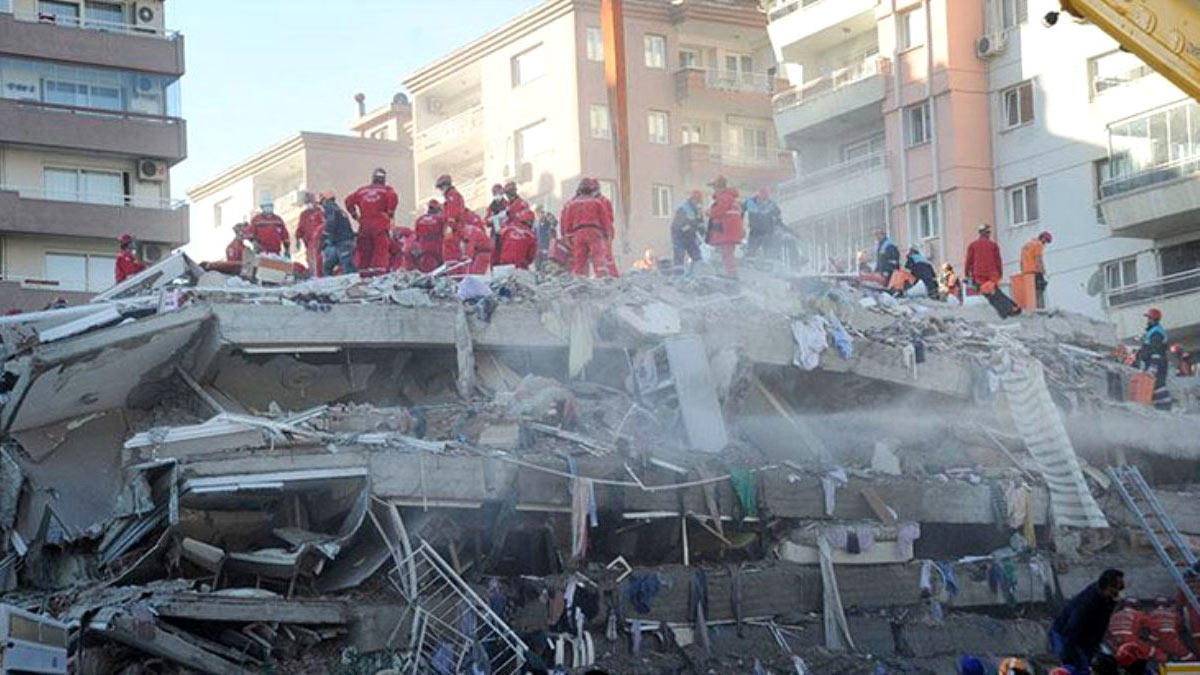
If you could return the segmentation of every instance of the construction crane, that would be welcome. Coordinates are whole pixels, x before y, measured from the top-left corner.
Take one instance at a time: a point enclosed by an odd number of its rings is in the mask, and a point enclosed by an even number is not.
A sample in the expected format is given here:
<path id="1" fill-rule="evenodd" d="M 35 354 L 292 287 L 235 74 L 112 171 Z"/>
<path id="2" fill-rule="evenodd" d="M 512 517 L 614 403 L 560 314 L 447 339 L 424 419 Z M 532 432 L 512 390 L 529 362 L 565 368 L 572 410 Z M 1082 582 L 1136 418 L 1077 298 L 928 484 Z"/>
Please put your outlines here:
<path id="1" fill-rule="evenodd" d="M 1194 99 L 1200 100 L 1200 0 L 1059 0 L 1062 9 L 1073 16 L 1088 20 L 1112 37 L 1127 51 L 1136 55 Z M 1058 12 L 1051 12 L 1044 17 L 1047 25 L 1056 23 Z"/>

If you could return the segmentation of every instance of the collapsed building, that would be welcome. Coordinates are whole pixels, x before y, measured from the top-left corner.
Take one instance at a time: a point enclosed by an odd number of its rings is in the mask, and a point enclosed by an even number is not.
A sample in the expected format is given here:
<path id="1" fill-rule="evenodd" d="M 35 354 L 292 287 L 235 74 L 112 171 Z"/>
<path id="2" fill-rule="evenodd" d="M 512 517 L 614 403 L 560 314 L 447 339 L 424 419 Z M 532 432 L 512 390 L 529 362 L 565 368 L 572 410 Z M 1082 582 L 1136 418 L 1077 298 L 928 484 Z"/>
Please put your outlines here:
<path id="1" fill-rule="evenodd" d="M 1048 616 L 1107 567 L 1122 567 L 1135 597 L 1175 596 L 1175 582 L 1118 496 L 1107 465 L 1137 465 L 1185 538 L 1200 535 L 1196 389 L 1172 379 L 1176 410 L 1165 412 L 1125 400 L 1124 383 L 1134 371 L 1108 356 L 1117 341 L 1111 326 L 1055 309 L 1000 322 L 989 307 L 899 299 L 837 277 L 794 277 L 747 269 L 739 283 L 714 276 L 637 276 L 597 281 L 515 270 L 461 279 L 404 272 L 375 277 L 349 275 L 274 286 L 203 270 L 179 253 L 81 306 L 0 318 L 4 352 L 0 579 L 7 603 L 66 623 L 75 673 L 252 672 L 519 672 L 523 664 L 621 672 L 871 672 L 880 665 L 908 672 L 948 673 L 960 654 L 1041 656 Z"/>

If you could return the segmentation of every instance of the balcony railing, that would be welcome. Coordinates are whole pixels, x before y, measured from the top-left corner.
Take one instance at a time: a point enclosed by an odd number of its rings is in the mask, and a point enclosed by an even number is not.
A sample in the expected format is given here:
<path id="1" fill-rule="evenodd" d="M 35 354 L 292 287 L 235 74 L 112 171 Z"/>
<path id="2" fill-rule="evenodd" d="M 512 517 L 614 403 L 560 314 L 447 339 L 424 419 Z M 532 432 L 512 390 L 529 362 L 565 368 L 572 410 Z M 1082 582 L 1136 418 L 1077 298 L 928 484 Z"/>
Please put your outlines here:
<path id="1" fill-rule="evenodd" d="M 1146 187 L 1167 182 L 1190 175 L 1200 173 L 1200 156 L 1191 156 L 1144 169 L 1135 173 L 1115 177 L 1102 183 L 1100 187 L 1101 198 L 1106 199 Z"/>
<path id="2" fill-rule="evenodd" d="M 727 166 L 764 167 L 791 166 L 791 159 L 783 151 L 776 147 L 705 144 L 708 148 L 711 161 Z"/>
<path id="3" fill-rule="evenodd" d="M 778 190 L 781 197 L 793 196 L 807 189 L 834 181 L 838 181 L 868 172 L 886 166 L 888 161 L 888 152 L 879 152 L 829 166 L 802 175 L 779 186 Z"/>
<path id="4" fill-rule="evenodd" d="M 12 14 L 17 20 L 35 23 L 52 25 L 78 29 L 117 33 L 149 37 L 156 37 L 168 40 L 175 40 L 179 35 L 177 31 L 169 30 L 162 30 L 155 27 L 143 24 L 133 24 L 125 22 L 118 22 L 82 17 L 59 16 L 51 13 L 23 10 L 13 10 Z"/>
<path id="5" fill-rule="evenodd" d="M 0 184 L 0 191 L 17 192 L 20 198 L 38 199 L 52 201 L 91 204 L 105 206 L 171 210 L 175 210 L 187 205 L 185 200 L 134 195 L 95 193 L 47 188 L 43 186 L 27 186 Z"/>
<path id="6" fill-rule="evenodd" d="M 768 17 L 770 21 L 776 21 L 795 12 L 823 2 L 825 0 L 776 0 L 771 5 L 768 11 Z"/>
<path id="7" fill-rule="evenodd" d="M 424 149 L 435 147 L 451 139 L 461 138 L 472 132 L 481 128 L 483 119 L 483 105 L 476 105 L 420 131 L 415 135 L 414 144 Z"/>
<path id="8" fill-rule="evenodd" d="M 1106 304 L 1110 308 L 1114 308 L 1160 300 L 1171 297 L 1200 291 L 1200 268 L 1164 276 L 1150 281 L 1105 291 Z"/>
<path id="9" fill-rule="evenodd" d="M 779 112 L 799 106 L 832 93 L 847 86 L 874 76 L 880 74 L 883 57 L 873 55 L 861 61 L 856 62 L 777 94 L 773 99 L 775 110 Z"/>
<path id="10" fill-rule="evenodd" d="M 775 78 L 764 72 L 751 72 L 713 68 L 686 67 L 680 70 L 684 72 L 689 71 L 703 72 L 705 87 L 712 90 L 757 93 L 771 93 L 774 89 Z"/>

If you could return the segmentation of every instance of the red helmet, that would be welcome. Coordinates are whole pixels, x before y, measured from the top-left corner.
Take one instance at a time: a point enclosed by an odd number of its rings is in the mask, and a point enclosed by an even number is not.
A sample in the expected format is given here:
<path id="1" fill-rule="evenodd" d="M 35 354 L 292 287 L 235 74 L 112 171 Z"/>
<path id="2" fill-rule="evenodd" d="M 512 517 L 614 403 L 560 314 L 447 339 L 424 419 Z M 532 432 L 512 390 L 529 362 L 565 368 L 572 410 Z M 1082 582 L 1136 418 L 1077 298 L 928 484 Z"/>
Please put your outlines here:
<path id="1" fill-rule="evenodd" d="M 430 199 L 426 207 L 431 211 L 436 211 L 440 210 L 441 206 L 440 202 L 436 199 Z"/>
<path id="2" fill-rule="evenodd" d="M 504 187 L 500 184 L 494 184 L 491 188 L 491 194 L 496 195 L 502 194 L 504 191 Z"/>
<path id="3" fill-rule="evenodd" d="M 443 188 L 447 187 L 452 186 L 452 180 L 451 176 L 447 174 L 442 174 L 444 175 L 439 176 L 434 186 L 438 188 Z"/>
<path id="4" fill-rule="evenodd" d="M 582 193 L 589 194 L 596 190 L 596 186 L 593 179 L 585 177 L 580 180 L 578 187 L 578 191 Z"/>
<path id="5" fill-rule="evenodd" d="M 1121 667 L 1127 668 L 1140 661 L 1145 661 L 1149 659 L 1151 654 L 1148 648 L 1139 642 L 1126 642 L 1117 649 L 1115 656 L 1118 663 Z"/>
<path id="6" fill-rule="evenodd" d="M 1043 231 L 1037 236 L 1044 242 L 1048 244 L 1053 242 L 1053 236 L 1047 231 Z"/>
<path id="7" fill-rule="evenodd" d="M 1157 308 L 1151 308 L 1145 313 L 1145 317 L 1151 320 L 1157 321 L 1161 320 L 1163 315 L 1161 310 Z"/>
<path id="8" fill-rule="evenodd" d="M 331 199 L 336 199 L 336 193 L 332 190 L 325 190 L 320 193 L 319 198 L 321 202 Z"/>
<path id="9" fill-rule="evenodd" d="M 1178 343 L 1173 343 L 1170 347 L 1170 352 L 1177 354 L 1182 352 L 1182 346 Z"/>
<path id="10" fill-rule="evenodd" d="M 134 240 L 132 234 L 128 233 L 123 233 L 119 238 L 119 243 L 122 245 L 126 245 L 131 244 Z"/>
<path id="11" fill-rule="evenodd" d="M 1049 672 L 1049 675 L 1072 675 L 1071 671 L 1068 668 L 1060 666 L 1055 668 Z"/>
<path id="12" fill-rule="evenodd" d="M 517 191 L 517 184 L 513 181 L 508 181 L 503 187 L 503 191 L 506 193 L 515 194 Z"/>

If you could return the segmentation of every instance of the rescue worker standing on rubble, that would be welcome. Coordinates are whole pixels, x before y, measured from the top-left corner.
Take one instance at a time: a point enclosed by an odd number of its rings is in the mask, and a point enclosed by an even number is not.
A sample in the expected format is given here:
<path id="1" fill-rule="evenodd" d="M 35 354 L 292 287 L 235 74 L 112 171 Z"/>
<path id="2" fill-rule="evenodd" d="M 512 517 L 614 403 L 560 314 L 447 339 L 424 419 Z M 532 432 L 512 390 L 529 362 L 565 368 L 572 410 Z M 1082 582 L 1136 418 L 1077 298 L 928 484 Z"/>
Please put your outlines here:
<path id="1" fill-rule="evenodd" d="M 505 219 L 498 232 L 498 251 L 494 253 L 494 259 L 497 264 L 514 265 L 522 269 L 528 268 L 537 255 L 537 240 L 533 230 L 534 214 L 528 203 L 519 196 L 515 182 L 510 181 L 504 187 L 504 194 L 506 198 Z"/>
<path id="2" fill-rule="evenodd" d="M 756 257 L 763 252 L 769 258 L 777 257 L 776 235 L 783 222 L 779 206 L 770 198 L 768 188 L 760 188 L 755 194 L 743 201 L 742 210 L 747 219 L 748 229 L 747 245 L 745 253 L 746 257 Z"/>
<path id="3" fill-rule="evenodd" d="M 900 255 L 898 247 L 893 243 L 885 230 L 879 228 L 875 233 L 877 241 L 875 273 L 883 275 L 883 284 L 886 288 L 890 282 L 892 273 L 900 267 Z"/>
<path id="4" fill-rule="evenodd" d="M 688 272 L 690 273 L 701 260 L 701 253 L 699 243 L 699 235 L 704 221 L 703 206 L 703 193 L 698 190 L 693 190 L 690 195 L 676 210 L 670 228 L 673 253 L 673 264 L 676 269 L 681 269 L 685 261 L 685 254 L 689 263 Z"/>
<path id="5" fill-rule="evenodd" d="M 115 260 L 115 282 L 118 284 L 146 269 L 146 264 L 138 258 L 134 250 L 134 237 L 128 233 L 124 233 L 119 238 L 119 250 Z"/>
<path id="6" fill-rule="evenodd" d="M 991 240 L 991 226 L 982 223 L 978 228 L 978 238 L 969 245 L 967 249 L 964 273 L 977 287 L 982 287 L 986 282 L 998 283 L 1002 278 L 1002 263 L 1000 250 L 997 244 Z"/>
<path id="7" fill-rule="evenodd" d="M 1051 650 L 1064 665 L 1072 668 L 1081 675 L 1088 675 L 1093 657 L 1097 654 L 1120 595 L 1124 588 L 1124 572 L 1111 568 L 1103 571 L 1098 580 L 1087 587 L 1068 602 L 1055 619 L 1048 632 Z"/>
<path id="8" fill-rule="evenodd" d="M 919 251 L 916 247 L 910 247 L 906 258 L 905 267 L 916 279 L 924 284 L 928 298 L 938 299 L 938 284 L 933 266 Z"/>
<path id="9" fill-rule="evenodd" d="M 1106 632 L 1106 640 L 1113 653 L 1126 643 L 1140 643 L 1153 650 L 1149 642 L 1152 635 L 1152 629 L 1148 616 L 1137 608 L 1135 598 L 1127 597 L 1122 599 L 1120 607 L 1111 615 Z"/>
<path id="10" fill-rule="evenodd" d="M 345 199 L 346 209 L 359 226 L 356 242 L 356 262 L 359 269 L 387 270 L 390 260 L 389 234 L 398 203 L 398 196 L 394 189 L 386 184 L 386 171 L 382 168 L 377 168 L 372 172 L 371 183 L 361 187 Z"/>
<path id="11" fill-rule="evenodd" d="M 261 201 L 259 213 L 254 215 L 250 222 L 250 237 L 259 253 L 290 256 L 290 238 L 285 222 L 278 215 L 273 212 L 273 201 L 265 197 Z"/>
<path id="12" fill-rule="evenodd" d="M 539 260 L 544 260 L 548 255 L 552 241 L 558 236 L 558 219 L 548 210 L 539 204 L 535 206 L 537 248 Z"/>
<path id="13" fill-rule="evenodd" d="M 713 199 L 709 215 L 709 227 L 706 238 L 707 243 L 717 248 L 721 254 L 725 277 L 737 279 L 737 270 L 736 247 L 743 241 L 744 233 L 741 209 L 738 202 L 739 193 L 736 189 L 729 187 L 725 177 L 719 176 L 709 185 L 714 189 Z"/>
<path id="14" fill-rule="evenodd" d="M 963 299 L 961 282 L 953 267 L 949 262 L 945 262 L 942 266 L 939 284 L 939 290 L 942 296 L 946 298 L 954 297 L 961 303 Z"/>
<path id="15" fill-rule="evenodd" d="M 435 187 L 443 192 L 443 208 L 442 262 L 449 265 L 463 261 L 463 225 L 466 219 L 467 209 L 462 194 L 454 187 L 451 175 L 443 174 L 436 180 Z"/>
<path id="16" fill-rule="evenodd" d="M 1171 345 L 1169 352 L 1177 359 L 1177 368 L 1176 375 L 1182 377 L 1191 377 L 1195 375 L 1195 360 L 1192 352 L 1184 350 L 1181 344 L 1175 343 Z"/>
<path id="17" fill-rule="evenodd" d="M 430 273 L 442 263 L 442 240 L 445 224 L 441 209 L 441 204 L 435 199 L 431 199 L 427 205 L 427 211 L 414 222 L 414 247 L 413 252 L 414 264 L 417 270 L 423 273 Z"/>
<path id="18" fill-rule="evenodd" d="M 1177 661 L 1195 661 L 1195 656 L 1185 643 L 1180 634 L 1183 627 L 1181 617 L 1177 608 L 1164 597 L 1158 597 L 1155 601 L 1155 608 L 1148 614 L 1148 623 L 1152 631 L 1152 637 L 1159 653 L 1151 652 L 1151 658 L 1157 657 L 1160 662 L 1164 662 L 1168 660 Z"/>
<path id="19" fill-rule="evenodd" d="M 600 188 L 600 182 L 593 177 L 590 182 L 594 188 L 595 195 L 605 210 L 607 226 L 605 232 L 604 248 L 607 260 L 606 265 L 607 275 L 612 278 L 618 278 L 620 274 L 615 259 L 613 247 L 615 240 L 615 214 L 614 207 L 610 199 L 604 195 Z"/>
<path id="20" fill-rule="evenodd" d="M 331 276 L 336 269 L 341 274 L 349 274 L 358 271 L 355 262 L 355 234 L 347 214 L 338 206 L 335 192 L 325 191 L 320 195 L 324 223 L 322 256 L 323 260 L 323 276 Z"/>
<path id="21" fill-rule="evenodd" d="M 1162 312 L 1156 308 L 1151 308 L 1146 313 L 1147 325 L 1137 357 L 1137 362 L 1144 372 L 1153 368 L 1155 381 L 1152 401 L 1157 409 L 1169 410 L 1172 405 L 1170 393 L 1166 387 L 1168 368 L 1167 348 L 1168 340 L 1167 332 L 1161 324 Z"/>
<path id="22" fill-rule="evenodd" d="M 295 236 L 298 243 L 303 243 L 308 266 L 313 276 L 321 276 L 323 272 L 322 255 L 324 223 L 324 214 L 313 193 L 305 191 L 304 196 L 305 207 L 300 214 L 295 232 Z"/>
<path id="23" fill-rule="evenodd" d="M 1050 244 L 1054 238 L 1049 232 L 1043 231 L 1036 237 L 1022 246 L 1021 253 L 1021 274 L 1033 274 L 1034 279 L 1036 298 L 1036 308 L 1045 309 L 1045 290 L 1047 286 L 1046 274 L 1044 262 L 1044 251 L 1045 245 Z"/>
<path id="24" fill-rule="evenodd" d="M 611 215 L 597 196 L 598 185 L 592 178 L 582 178 L 577 194 L 565 204 L 560 219 L 563 236 L 569 238 L 572 255 L 571 273 L 577 276 L 588 276 L 590 264 L 592 274 L 598 278 L 606 277 L 609 273 L 606 235 L 612 228 Z"/>
<path id="25" fill-rule="evenodd" d="M 249 225 L 245 222 L 240 222 L 233 225 L 234 235 L 233 240 L 228 244 L 225 250 L 225 260 L 228 262 L 235 262 L 240 263 L 244 260 L 246 231 Z"/>
<path id="26" fill-rule="evenodd" d="M 469 262 L 466 272 L 473 275 L 485 275 L 490 272 L 494 242 L 487 230 L 485 221 L 473 211 L 468 210 L 465 214 L 464 222 L 461 229 L 463 242 L 463 259 Z"/>

